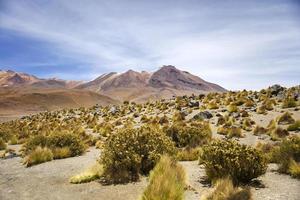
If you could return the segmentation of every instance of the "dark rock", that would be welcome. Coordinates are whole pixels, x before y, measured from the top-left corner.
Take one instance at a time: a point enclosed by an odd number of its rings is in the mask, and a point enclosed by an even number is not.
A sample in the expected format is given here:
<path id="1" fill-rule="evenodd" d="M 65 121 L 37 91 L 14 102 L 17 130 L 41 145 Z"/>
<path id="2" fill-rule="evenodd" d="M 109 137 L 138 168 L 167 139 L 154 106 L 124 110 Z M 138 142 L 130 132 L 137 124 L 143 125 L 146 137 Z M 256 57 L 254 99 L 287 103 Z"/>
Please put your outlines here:
<path id="1" fill-rule="evenodd" d="M 201 112 L 193 116 L 193 119 L 197 120 L 202 119 L 209 119 L 213 117 L 213 115 L 208 111 L 205 111 Z"/>
<path id="2" fill-rule="evenodd" d="M 199 102 L 197 101 L 191 100 L 193 101 L 189 101 L 188 106 L 191 107 L 199 107 Z"/>
<path id="3" fill-rule="evenodd" d="M 279 92 L 283 91 L 284 89 L 285 88 L 277 84 L 274 85 L 270 87 L 269 88 L 270 91 L 272 95 L 276 95 L 277 96 Z"/>

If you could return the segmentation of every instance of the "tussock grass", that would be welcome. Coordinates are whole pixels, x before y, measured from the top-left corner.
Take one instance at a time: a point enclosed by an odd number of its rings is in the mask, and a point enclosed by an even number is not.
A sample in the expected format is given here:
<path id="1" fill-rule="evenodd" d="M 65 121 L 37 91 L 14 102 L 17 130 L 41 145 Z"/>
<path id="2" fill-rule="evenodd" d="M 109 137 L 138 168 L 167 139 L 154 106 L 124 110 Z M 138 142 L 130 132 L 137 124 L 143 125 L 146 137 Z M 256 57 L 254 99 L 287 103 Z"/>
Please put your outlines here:
<path id="1" fill-rule="evenodd" d="M 298 163 L 293 159 L 291 159 L 289 165 L 289 173 L 290 173 L 292 177 L 300 179 L 300 163 Z"/>
<path id="2" fill-rule="evenodd" d="M 72 152 L 71 151 L 69 147 L 61 147 L 63 148 L 56 147 L 58 148 L 54 148 L 52 151 L 54 158 L 55 159 L 61 159 L 70 157 Z"/>
<path id="3" fill-rule="evenodd" d="M 278 120 L 278 124 L 283 124 L 281 125 L 287 124 L 291 124 L 295 122 L 295 121 L 292 116 L 289 112 L 285 112 L 283 115 L 279 116 L 277 122 Z"/>
<path id="4" fill-rule="evenodd" d="M 151 172 L 150 175 L 150 180 L 149 184 L 145 190 L 140 200 L 183 200 L 185 184 L 186 176 L 183 167 L 170 158 L 165 156 L 162 156 L 159 162 Z"/>
<path id="5" fill-rule="evenodd" d="M 201 154 L 202 150 L 201 148 L 188 148 L 180 150 L 177 152 L 177 156 L 176 156 L 179 161 L 193 161 L 199 159 L 199 155 Z"/>
<path id="6" fill-rule="evenodd" d="M 292 124 L 288 126 L 287 130 L 290 131 L 295 131 L 300 130 L 300 120 L 295 121 L 293 124 Z"/>
<path id="7" fill-rule="evenodd" d="M 0 150 L 4 150 L 8 147 L 7 146 L 5 142 L 1 137 L 0 140 Z"/>
<path id="8" fill-rule="evenodd" d="M 53 160 L 53 154 L 51 150 L 47 148 L 38 147 L 30 153 L 25 159 L 24 163 L 26 166 L 27 167 L 38 164 Z"/>
<path id="9" fill-rule="evenodd" d="M 70 183 L 77 184 L 90 182 L 100 178 L 103 172 L 103 166 L 101 164 L 97 163 L 95 164 L 89 168 L 77 175 L 72 176 L 69 181 Z"/>
<path id="10" fill-rule="evenodd" d="M 212 193 L 211 193 L 207 195 L 203 195 L 200 200 L 252 200 L 252 196 L 251 192 L 249 188 L 245 188 L 235 187 L 234 186 L 232 182 L 229 178 L 225 178 L 217 180 L 213 190 Z"/>

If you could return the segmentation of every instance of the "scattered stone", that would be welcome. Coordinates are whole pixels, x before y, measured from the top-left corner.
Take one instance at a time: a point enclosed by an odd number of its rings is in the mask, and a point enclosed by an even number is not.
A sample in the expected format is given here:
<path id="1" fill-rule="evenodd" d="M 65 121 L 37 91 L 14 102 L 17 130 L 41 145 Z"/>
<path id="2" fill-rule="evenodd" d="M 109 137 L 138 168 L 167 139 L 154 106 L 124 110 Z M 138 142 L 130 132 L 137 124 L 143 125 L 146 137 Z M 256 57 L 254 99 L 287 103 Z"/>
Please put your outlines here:
<path id="1" fill-rule="evenodd" d="M 203 111 L 193 116 L 193 119 L 197 120 L 202 119 L 209 119 L 213 117 L 213 115 L 208 111 Z"/>

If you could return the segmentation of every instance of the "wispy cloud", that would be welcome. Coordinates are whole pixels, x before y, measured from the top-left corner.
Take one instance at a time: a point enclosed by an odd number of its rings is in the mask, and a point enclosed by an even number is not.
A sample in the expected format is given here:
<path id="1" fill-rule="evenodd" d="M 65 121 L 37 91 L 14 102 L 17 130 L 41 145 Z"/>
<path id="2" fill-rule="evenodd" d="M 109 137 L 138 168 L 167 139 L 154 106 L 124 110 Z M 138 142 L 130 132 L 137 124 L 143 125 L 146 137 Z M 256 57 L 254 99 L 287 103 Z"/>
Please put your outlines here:
<path id="1" fill-rule="evenodd" d="M 300 10 L 295 1 L 275 1 L 271 3 L 259 1 L 226 1 L 218 3 L 204 0 L 172 1 L 145 1 L 141 0 L 125 1 L 118 0 L 106 1 L 17 1 L 13 0 L 5 2 L 0 15 L 0 28 L 18 33 L 30 38 L 48 43 L 46 51 L 59 61 L 59 66 L 55 71 L 48 74 L 58 74 L 65 78 L 78 78 L 77 74 L 69 75 L 77 68 L 76 72 L 84 69 L 85 79 L 107 71 L 123 71 L 130 68 L 138 70 L 153 70 L 164 64 L 172 64 L 186 70 L 231 89 L 251 88 L 256 89 L 278 82 L 287 85 L 297 84 L 298 80 L 295 74 L 300 76 L 300 30 L 299 17 L 296 12 Z M 74 67 L 69 66 L 74 63 Z M 63 65 L 67 66 L 64 70 Z"/>

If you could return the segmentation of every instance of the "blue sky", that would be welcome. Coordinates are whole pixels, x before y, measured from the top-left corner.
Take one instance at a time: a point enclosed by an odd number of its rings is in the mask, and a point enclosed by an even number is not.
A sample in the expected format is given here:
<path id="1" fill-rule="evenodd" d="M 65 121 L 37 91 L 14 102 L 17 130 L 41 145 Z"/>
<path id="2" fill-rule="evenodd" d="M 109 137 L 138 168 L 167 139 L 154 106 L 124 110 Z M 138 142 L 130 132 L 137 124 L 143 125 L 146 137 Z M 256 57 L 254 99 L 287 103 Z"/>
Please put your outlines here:
<path id="1" fill-rule="evenodd" d="M 259 89 L 277 83 L 287 86 L 300 84 L 300 1 L 294 0 L 255 0 L 251 1 L 231 0 L 222 1 L 196 0 L 154 0 L 150 1 L 146 0 L 85 0 L 41 0 L 37 1 L 25 0 L 0 0 L 0 69 L 10 69 L 33 74 L 42 77 L 55 77 L 64 79 L 85 80 L 90 80 L 104 73 L 113 71 L 122 72 L 129 69 L 153 71 L 164 65 L 170 64 L 199 76 L 209 81 L 217 83 L 228 89 Z"/>

